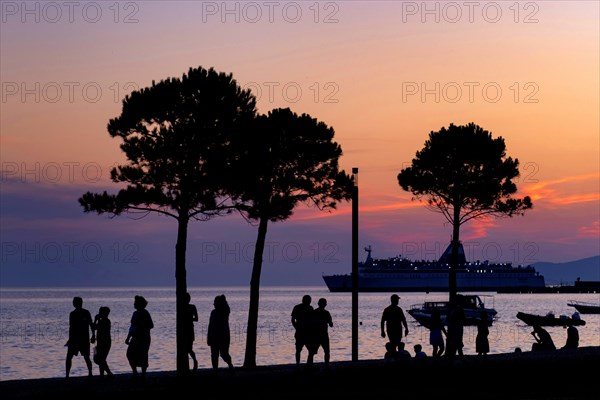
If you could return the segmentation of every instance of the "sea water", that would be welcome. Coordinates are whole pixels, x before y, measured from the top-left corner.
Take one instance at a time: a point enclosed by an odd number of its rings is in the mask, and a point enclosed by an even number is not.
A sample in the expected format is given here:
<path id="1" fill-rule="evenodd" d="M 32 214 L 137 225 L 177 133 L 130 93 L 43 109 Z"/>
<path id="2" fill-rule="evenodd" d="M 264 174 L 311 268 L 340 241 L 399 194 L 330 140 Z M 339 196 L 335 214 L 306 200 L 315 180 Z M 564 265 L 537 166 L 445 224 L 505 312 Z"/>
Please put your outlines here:
<path id="1" fill-rule="evenodd" d="M 68 315 L 73 310 L 72 297 L 77 296 L 83 297 L 83 305 L 94 317 L 100 306 L 109 306 L 112 324 L 112 347 L 107 361 L 113 373 L 131 373 L 127 360 L 125 340 L 133 308 L 134 295 L 143 295 L 148 301 L 147 309 L 154 321 L 148 371 L 174 371 L 176 367 L 175 289 L 162 287 L 142 288 L 0 288 L 0 380 L 10 380 L 61 377 L 65 375 L 66 342 L 68 337 Z M 300 303 L 303 294 L 310 294 L 315 308 L 319 298 L 326 297 L 334 325 L 330 330 L 331 361 L 352 361 L 352 293 L 329 293 L 327 287 L 261 287 L 260 296 L 256 365 L 294 364 L 294 329 L 291 324 L 291 313 L 293 306 Z M 571 300 L 599 303 L 600 294 L 515 294 L 475 293 L 481 295 L 486 307 L 496 308 L 498 316 L 489 330 L 490 354 L 512 352 L 519 346 L 523 351 L 529 351 L 534 340 L 530 333 L 532 329 L 515 317 L 518 312 L 538 314 L 572 315 L 576 310 L 566 304 Z M 200 368 L 210 368 L 210 351 L 206 343 L 206 334 L 209 316 L 215 295 L 225 294 L 230 305 L 231 353 L 234 365 L 241 366 L 244 360 L 249 298 L 249 287 L 193 287 L 188 289 L 199 314 L 199 320 L 195 325 L 196 338 L 194 347 Z M 390 293 L 360 293 L 358 305 L 358 360 L 383 359 L 386 339 L 381 337 L 380 322 L 382 310 L 390 303 Z M 420 343 L 427 354 L 431 354 L 428 330 L 417 323 L 406 311 L 412 306 L 428 301 L 447 300 L 447 293 L 398 293 L 409 325 L 409 335 L 403 339 L 412 354 L 414 344 Z M 581 314 L 586 326 L 579 326 L 580 346 L 600 346 L 600 315 Z M 475 354 L 476 327 L 467 326 L 464 331 L 464 354 Z M 566 339 L 566 329 L 559 327 L 546 327 L 558 348 L 562 347 Z M 78 356 L 73 359 L 71 376 L 86 376 L 87 370 L 83 358 Z M 321 349 L 314 359 L 316 363 L 323 362 Z M 307 353 L 303 349 L 301 362 L 305 362 Z M 94 364 L 93 374 L 98 374 L 98 367 Z"/>

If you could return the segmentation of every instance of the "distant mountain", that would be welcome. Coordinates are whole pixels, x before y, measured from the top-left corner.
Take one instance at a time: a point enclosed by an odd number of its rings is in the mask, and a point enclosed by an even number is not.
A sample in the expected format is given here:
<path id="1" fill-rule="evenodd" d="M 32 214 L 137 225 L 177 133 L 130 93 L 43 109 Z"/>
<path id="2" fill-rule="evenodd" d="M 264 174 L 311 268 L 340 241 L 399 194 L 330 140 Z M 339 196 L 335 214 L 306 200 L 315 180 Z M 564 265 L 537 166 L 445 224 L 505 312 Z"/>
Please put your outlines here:
<path id="1" fill-rule="evenodd" d="M 578 278 L 583 281 L 600 281 L 600 255 L 573 261 L 561 263 L 541 262 L 531 264 L 539 273 L 545 277 L 546 285 L 552 285 L 567 284 L 572 285 Z"/>

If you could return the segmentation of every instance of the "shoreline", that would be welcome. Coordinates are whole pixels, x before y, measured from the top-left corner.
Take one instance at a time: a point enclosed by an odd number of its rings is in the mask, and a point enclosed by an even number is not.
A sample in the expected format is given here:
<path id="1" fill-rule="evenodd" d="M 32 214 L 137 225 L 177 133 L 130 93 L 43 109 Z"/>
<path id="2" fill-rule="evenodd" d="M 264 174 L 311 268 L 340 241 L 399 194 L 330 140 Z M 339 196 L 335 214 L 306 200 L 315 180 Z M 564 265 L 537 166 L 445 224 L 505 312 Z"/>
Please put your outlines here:
<path id="1" fill-rule="evenodd" d="M 59 395 L 62 399 L 79 398 L 105 399 L 111 396 L 173 396 L 177 394 L 198 396 L 204 399 L 250 399 L 350 398 L 359 395 L 368 398 L 397 394 L 403 398 L 426 398 L 455 395 L 463 399 L 580 399 L 596 397 L 600 392 L 596 380 L 586 380 L 600 364 L 600 345 L 570 350 L 492 354 L 486 356 L 468 355 L 450 361 L 444 358 L 408 359 L 389 364 L 382 360 L 332 361 L 327 370 L 317 358 L 314 370 L 307 371 L 303 362 L 298 369 L 294 364 L 259 366 L 253 369 L 237 368 L 232 372 L 222 367 L 216 372 L 211 369 L 200 369 L 184 377 L 177 377 L 176 371 L 148 372 L 146 379 L 132 379 L 132 373 L 118 374 L 111 378 L 98 376 L 84 377 L 32 379 L 0 381 L 0 392 L 3 399 L 39 399 Z"/>

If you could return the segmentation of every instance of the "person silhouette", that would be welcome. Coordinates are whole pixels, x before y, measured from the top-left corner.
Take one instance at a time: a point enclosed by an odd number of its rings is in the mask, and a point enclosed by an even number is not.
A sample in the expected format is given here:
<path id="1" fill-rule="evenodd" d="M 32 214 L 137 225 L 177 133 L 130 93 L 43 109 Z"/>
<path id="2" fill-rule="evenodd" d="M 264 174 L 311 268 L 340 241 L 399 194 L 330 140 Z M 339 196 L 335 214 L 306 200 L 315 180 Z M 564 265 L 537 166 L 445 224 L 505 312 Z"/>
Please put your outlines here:
<path id="1" fill-rule="evenodd" d="M 576 327 L 572 325 L 569 326 L 564 328 L 567 328 L 567 337 L 565 345 L 561 348 L 566 349 L 574 349 L 578 348 L 579 342 L 579 333 Z"/>
<path id="2" fill-rule="evenodd" d="M 390 304 L 383 311 L 380 323 L 381 335 L 382 338 L 386 338 L 386 331 L 388 340 L 396 348 L 398 348 L 399 344 L 402 340 L 402 326 L 404 326 L 404 335 L 407 336 L 409 331 L 406 318 L 402 308 L 398 305 L 400 297 L 393 293 L 390 298 Z"/>
<path id="3" fill-rule="evenodd" d="M 323 348 L 324 356 L 324 365 L 326 369 L 328 368 L 330 359 L 330 343 L 328 331 L 328 327 L 333 327 L 332 317 L 329 311 L 324 308 L 327 306 L 327 300 L 321 297 L 318 301 L 318 308 L 312 312 L 311 335 L 308 357 L 307 362 L 307 367 L 310 368 L 313 366 L 314 356 L 318 351 L 319 347 Z"/>
<path id="4" fill-rule="evenodd" d="M 427 356 L 427 355 L 422 349 L 422 345 L 420 344 L 415 344 L 413 347 L 415 355 L 414 354 L 414 358 L 426 358 Z"/>
<path id="5" fill-rule="evenodd" d="M 532 344 L 532 351 L 556 350 L 556 347 L 549 333 L 539 325 L 534 325 L 531 333 L 534 338 L 537 342 Z"/>
<path id="6" fill-rule="evenodd" d="M 109 318 L 110 308 L 106 306 L 101 306 L 94 320 L 94 325 L 96 333 L 96 350 L 93 361 L 99 366 L 100 376 L 104 376 L 106 372 L 109 377 L 113 376 L 112 372 L 111 372 L 107 362 L 107 358 L 112 344 L 111 333 L 111 322 Z"/>
<path id="7" fill-rule="evenodd" d="M 458 353 L 459 356 L 463 357 L 463 346 L 464 348 L 463 338 L 465 315 L 463 307 L 459 304 L 456 304 L 448 316 L 447 321 L 448 321 L 446 351 L 446 357 L 453 358 Z"/>
<path id="8" fill-rule="evenodd" d="M 310 295 L 307 294 L 302 297 L 302 302 L 293 307 L 291 315 L 291 322 L 295 330 L 295 359 L 297 367 L 300 364 L 301 352 L 304 347 L 306 347 L 308 351 L 309 341 L 310 326 L 312 315 L 314 310 L 311 304 L 312 299 Z"/>
<path id="9" fill-rule="evenodd" d="M 137 367 L 141 367 L 141 377 L 145 378 L 148 365 L 148 355 L 151 342 L 151 330 L 154 326 L 150 313 L 146 309 L 148 302 L 143 296 L 136 295 L 134 298 L 134 306 L 135 310 L 132 315 L 130 327 L 125 342 L 128 346 L 126 354 L 129 363 L 133 373 L 133 377 L 137 378 L 138 374 Z"/>
<path id="10" fill-rule="evenodd" d="M 398 346 L 398 351 L 397 351 L 399 360 L 400 359 L 408 358 L 412 358 L 412 357 L 409 351 L 405 349 L 405 344 L 404 342 L 400 342 Z"/>
<path id="11" fill-rule="evenodd" d="M 483 309 L 480 313 L 480 317 L 477 323 L 476 348 L 477 354 L 485 356 L 489 351 L 489 342 L 488 335 L 489 337 L 488 317 L 488 313 Z"/>
<path id="12" fill-rule="evenodd" d="M 434 309 L 431 314 L 430 324 L 429 325 L 430 333 L 429 338 L 429 342 L 432 346 L 432 357 L 440 357 L 444 353 L 445 347 L 444 339 L 443 335 L 447 335 L 447 333 L 443 323 L 441 319 L 441 314 L 439 309 Z"/>
<path id="13" fill-rule="evenodd" d="M 188 355 L 190 356 L 193 362 L 193 371 L 196 371 L 198 367 L 198 364 L 195 353 L 193 349 L 193 344 L 195 340 L 195 335 L 194 322 L 198 322 L 198 314 L 196 306 L 193 304 L 191 304 L 191 296 L 189 292 L 185 294 L 186 307 L 185 309 L 187 317 L 186 318 L 186 327 L 184 331 L 184 339 Z"/>
<path id="14" fill-rule="evenodd" d="M 211 350 L 211 362 L 213 370 L 217 371 L 219 362 L 219 356 L 226 362 L 230 370 L 234 368 L 231 357 L 229 353 L 230 339 L 230 331 L 229 322 L 230 308 L 227 302 L 225 295 L 217 295 L 214 300 L 214 308 L 210 314 L 207 335 L 207 344 Z"/>
<path id="15" fill-rule="evenodd" d="M 387 362 L 394 362 L 398 360 L 399 356 L 395 346 L 390 342 L 386 342 L 385 346 L 386 350 L 385 354 L 384 355 L 384 360 Z"/>
<path id="16" fill-rule="evenodd" d="M 94 324 L 90 312 L 83 308 L 83 301 L 81 297 L 77 296 L 73 298 L 72 303 L 75 309 L 69 313 L 69 336 L 66 344 L 67 350 L 66 360 L 65 364 L 66 368 L 66 378 L 69 378 L 73 357 L 79 354 L 83 355 L 88 371 L 88 376 L 92 376 L 92 362 L 90 358 L 90 343 L 95 342 Z M 91 339 L 90 337 L 91 330 Z"/>

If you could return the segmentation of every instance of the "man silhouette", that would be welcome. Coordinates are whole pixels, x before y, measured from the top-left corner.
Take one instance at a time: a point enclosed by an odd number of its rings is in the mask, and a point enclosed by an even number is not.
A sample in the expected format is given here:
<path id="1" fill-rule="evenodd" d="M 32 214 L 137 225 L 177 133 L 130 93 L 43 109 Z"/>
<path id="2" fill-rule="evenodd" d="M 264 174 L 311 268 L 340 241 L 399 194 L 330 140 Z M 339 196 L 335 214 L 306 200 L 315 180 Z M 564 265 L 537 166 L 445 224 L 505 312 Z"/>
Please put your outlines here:
<path id="1" fill-rule="evenodd" d="M 390 298 L 391 304 L 384 309 L 381 320 L 381 338 L 386 338 L 386 331 L 388 339 L 391 344 L 397 350 L 402 339 L 402 326 L 404 326 L 404 336 L 408 335 L 409 332 L 405 315 L 401 307 L 399 307 L 399 295 L 393 294 Z"/>
<path id="2" fill-rule="evenodd" d="M 312 300 L 310 295 L 304 295 L 301 303 L 294 306 L 291 315 L 291 322 L 295 330 L 295 355 L 296 365 L 300 364 L 301 352 L 304 346 L 308 349 L 308 343 L 312 318 L 313 307 L 311 305 Z"/>
<path id="3" fill-rule="evenodd" d="M 90 342 L 95 342 L 94 324 L 90 312 L 82 307 L 83 301 L 81 297 L 74 297 L 72 303 L 75 308 L 69 315 L 69 337 L 66 345 L 68 349 L 66 359 L 66 376 L 68 379 L 71 369 L 73 356 L 80 354 L 83 356 L 88 369 L 88 376 L 92 376 L 92 363 L 90 357 Z M 89 336 L 91 330 L 91 338 Z"/>

